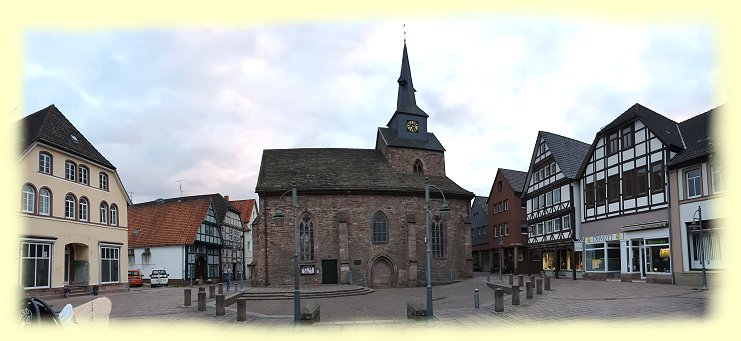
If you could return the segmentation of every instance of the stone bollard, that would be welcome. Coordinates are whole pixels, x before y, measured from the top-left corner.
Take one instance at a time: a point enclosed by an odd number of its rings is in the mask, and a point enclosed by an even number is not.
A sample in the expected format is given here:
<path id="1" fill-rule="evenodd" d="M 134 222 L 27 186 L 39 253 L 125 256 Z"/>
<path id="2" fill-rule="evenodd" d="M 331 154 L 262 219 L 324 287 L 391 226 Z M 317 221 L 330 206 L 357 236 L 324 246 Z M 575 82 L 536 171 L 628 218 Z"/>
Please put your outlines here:
<path id="1" fill-rule="evenodd" d="M 504 310 L 504 304 L 503 297 L 504 293 L 503 289 L 494 289 L 495 297 L 495 312 L 503 312 Z"/>
<path id="2" fill-rule="evenodd" d="M 199 288 L 198 297 L 198 311 L 206 311 L 206 294 L 204 286 Z"/>
<path id="3" fill-rule="evenodd" d="M 544 290 L 550 291 L 551 290 L 550 281 L 550 277 L 545 277 L 544 280 Z"/>
<path id="4" fill-rule="evenodd" d="M 247 299 L 245 298 L 238 298 L 237 301 L 237 321 L 246 321 L 246 315 L 247 317 L 246 310 L 246 303 Z"/>
<path id="5" fill-rule="evenodd" d="M 214 298 L 216 294 L 215 285 L 209 285 L 209 298 Z"/>
<path id="6" fill-rule="evenodd" d="M 192 300 L 191 293 L 191 289 L 187 288 L 185 289 L 184 290 L 184 306 L 191 306 L 191 298 Z"/>
<path id="7" fill-rule="evenodd" d="M 475 309 L 479 309 L 480 308 L 479 301 L 479 290 L 477 287 L 474 292 L 474 307 Z"/>
<path id="8" fill-rule="evenodd" d="M 217 294 L 216 297 L 216 316 L 220 316 L 225 315 L 225 296 L 222 294 Z"/>
<path id="9" fill-rule="evenodd" d="M 224 294 L 224 284 L 222 283 L 218 283 L 218 294 Z"/>
<path id="10" fill-rule="evenodd" d="M 490 275 L 487 275 L 487 283 L 491 282 L 490 281 Z"/>
<path id="11" fill-rule="evenodd" d="M 534 275 L 530 275 L 530 281 L 534 283 L 537 281 L 535 281 L 535 277 Z"/>
<path id="12" fill-rule="evenodd" d="M 526 298 L 528 299 L 532 299 L 533 297 L 533 282 L 527 282 L 526 285 Z"/>
<path id="13" fill-rule="evenodd" d="M 536 294 L 543 294 L 543 279 L 541 278 L 537 278 L 536 281 Z"/>
<path id="14" fill-rule="evenodd" d="M 511 288 L 512 301 L 512 305 L 520 305 L 520 287 L 515 285 L 514 284 Z"/>
<path id="15" fill-rule="evenodd" d="M 523 275 L 518 275 L 518 286 L 520 286 L 524 285 L 524 279 Z"/>
<path id="16" fill-rule="evenodd" d="M 513 274 L 509 274 L 509 285 L 513 285 Z"/>

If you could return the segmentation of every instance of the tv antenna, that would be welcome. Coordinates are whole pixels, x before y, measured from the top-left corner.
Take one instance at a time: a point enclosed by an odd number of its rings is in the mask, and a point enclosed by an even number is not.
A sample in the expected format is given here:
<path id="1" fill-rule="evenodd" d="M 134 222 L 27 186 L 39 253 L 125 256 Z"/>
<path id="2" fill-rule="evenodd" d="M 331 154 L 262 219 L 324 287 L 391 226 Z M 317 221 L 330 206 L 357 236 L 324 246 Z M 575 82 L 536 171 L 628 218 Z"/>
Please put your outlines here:
<path id="1" fill-rule="evenodd" d="M 179 188 L 181 198 L 183 195 L 182 185 L 182 181 L 184 181 L 184 179 L 180 179 L 175 181 L 175 182 L 179 183 Z"/>

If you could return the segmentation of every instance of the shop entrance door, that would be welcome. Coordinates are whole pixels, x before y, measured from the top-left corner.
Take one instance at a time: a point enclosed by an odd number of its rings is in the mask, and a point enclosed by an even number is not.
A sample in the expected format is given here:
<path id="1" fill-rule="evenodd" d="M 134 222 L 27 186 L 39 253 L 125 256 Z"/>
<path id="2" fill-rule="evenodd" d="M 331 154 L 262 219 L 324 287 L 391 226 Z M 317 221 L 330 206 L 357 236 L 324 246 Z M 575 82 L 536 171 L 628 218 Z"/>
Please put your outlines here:
<path id="1" fill-rule="evenodd" d="M 641 279 L 645 279 L 646 275 L 645 264 L 646 264 L 644 243 L 643 240 L 632 240 L 631 243 L 631 273 L 639 272 Z"/>

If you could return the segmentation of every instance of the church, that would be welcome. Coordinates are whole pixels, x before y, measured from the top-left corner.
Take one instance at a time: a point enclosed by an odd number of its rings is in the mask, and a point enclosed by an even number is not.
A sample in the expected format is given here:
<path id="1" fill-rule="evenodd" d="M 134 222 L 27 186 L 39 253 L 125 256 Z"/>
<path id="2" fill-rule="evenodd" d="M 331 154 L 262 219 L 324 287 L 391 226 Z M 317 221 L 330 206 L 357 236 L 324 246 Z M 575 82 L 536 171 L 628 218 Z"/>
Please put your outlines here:
<path id="1" fill-rule="evenodd" d="M 291 186 L 294 181 L 297 189 L 297 226 L 299 234 L 299 280 L 301 284 L 325 284 L 344 283 L 378 288 L 426 286 L 426 239 L 425 180 L 429 180 L 430 213 L 431 275 L 433 283 L 444 283 L 472 276 L 471 241 L 469 215 L 473 193 L 462 188 L 445 175 L 445 148 L 433 133 L 428 131 L 428 114 L 417 106 L 405 41 L 403 51 L 396 110 L 385 127 L 377 128 L 375 149 L 314 148 L 264 149 L 256 188 L 262 213 L 253 230 L 255 269 L 252 285 L 287 285 L 293 283 L 294 235 L 293 231 Z M 273 219 L 278 208 L 285 213 L 286 222 L 279 227 Z M 450 210 L 450 214 L 441 214 L 444 205 Z"/>

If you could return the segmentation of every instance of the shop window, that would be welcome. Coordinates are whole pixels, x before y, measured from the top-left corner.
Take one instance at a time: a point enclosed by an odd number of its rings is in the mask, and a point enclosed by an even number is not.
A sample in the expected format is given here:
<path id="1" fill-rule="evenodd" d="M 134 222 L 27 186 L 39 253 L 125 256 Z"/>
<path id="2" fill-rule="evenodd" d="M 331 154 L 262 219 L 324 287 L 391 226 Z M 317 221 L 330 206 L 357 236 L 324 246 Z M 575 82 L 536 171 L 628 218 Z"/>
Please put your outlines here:
<path id="1" fill-rule="evenodd" d="M 101 272 L 101 283 L 115 283 L 119 282 L 119 252 L 120 248 L 116 247 L 106 247 L 100 246 Z"/>
<path id="2" fill-rule="evenodd" d="M 51 244 L 43 243 L 22 242 L 21 245 L 21 285 L 25 288 L 38 288 L 49 287 L 50 283 L 50 276 Z"/>
<path id="3" fill-rule="evenodd" d="M 555 268 L 555 252 L 553 251 L 544 251 L 542 254 L 542 264 L 543 270 L 554 270 Z"/>
<path id="4" fill-rule="evenodd" d="M 694 270 L 699 270 L 702 266 L 702 256 L 704 253 L 704 261 L 706 269 L 720 269 L 722 258 L 720 236 L 717 230 L 709 229 L 703 229 L 702 240 L 702 246 L 700 242 L 700 234 L 695 231 L 690 231 L 691 236 L 690 241 L 690 250 L 691 268 Z M 702 224 L 706 224 L 704 220 Z"/>
<path id="5" fill-rule="evenodd" d="M 662 273 L 670 273 L 670 251 L 668 238 L 660 238 L 656 239 L 645 239 L 646 249 L 646 263 L 645 263 L 647 272 Z"/>

